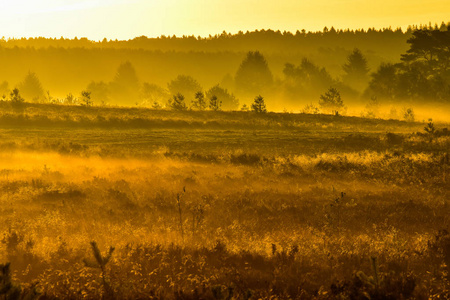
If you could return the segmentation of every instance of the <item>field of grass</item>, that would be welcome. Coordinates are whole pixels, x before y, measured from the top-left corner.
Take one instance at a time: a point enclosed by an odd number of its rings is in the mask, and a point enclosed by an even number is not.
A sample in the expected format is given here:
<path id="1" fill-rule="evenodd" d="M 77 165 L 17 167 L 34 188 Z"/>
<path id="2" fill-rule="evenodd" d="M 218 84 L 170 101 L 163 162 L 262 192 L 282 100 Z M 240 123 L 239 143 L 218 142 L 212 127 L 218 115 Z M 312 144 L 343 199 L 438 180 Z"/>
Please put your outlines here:
<path id="1" fill-rule="evenodd" d="M 180 112 L 156 110 L 27 104 L 18 111 L 4 101 L 0 106 L 0 200 L 1 262 L 11 264 L 2 268 L 0 292 L 12 298 L 16 295 L 46 299 L 203 299 L 445 299 L 450 297 L 450 158 L 450 133 L 445 129 L 449 124 L 435 124 L 435 134 L 424 134 L 425 124 L 398 121 L 322 115 L 233 112 Z"/>

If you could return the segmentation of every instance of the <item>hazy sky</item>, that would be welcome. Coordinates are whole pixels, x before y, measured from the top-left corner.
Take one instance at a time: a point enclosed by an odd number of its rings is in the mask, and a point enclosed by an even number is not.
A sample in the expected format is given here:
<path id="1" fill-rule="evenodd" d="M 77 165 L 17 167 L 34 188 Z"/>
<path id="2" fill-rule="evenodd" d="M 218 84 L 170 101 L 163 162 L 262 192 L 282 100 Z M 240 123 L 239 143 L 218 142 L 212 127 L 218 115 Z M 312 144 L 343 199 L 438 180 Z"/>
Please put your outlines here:
<path id="1" fill-rule="evenodd" d="M 401 27 L 405 28 L 410 24 L 450 22 L 450 0 L 278 0 L 274 1 L 266 0 L 0 0 L 0 36 L 11 37 L 29 37 L 34 36 L 57 37 L 87 37 L 91 39 L 99 40 L 105 37 L 109 39 L 128 39 L 143 35 L 149 36 L 194 34 L 203 36 L 220 33 L 224 30 L 234 33 L 240 30 L 270 29 L 295 31 L 302 28 L 313 31 L 320 30 L 325 26 L 338 28 Z"/>

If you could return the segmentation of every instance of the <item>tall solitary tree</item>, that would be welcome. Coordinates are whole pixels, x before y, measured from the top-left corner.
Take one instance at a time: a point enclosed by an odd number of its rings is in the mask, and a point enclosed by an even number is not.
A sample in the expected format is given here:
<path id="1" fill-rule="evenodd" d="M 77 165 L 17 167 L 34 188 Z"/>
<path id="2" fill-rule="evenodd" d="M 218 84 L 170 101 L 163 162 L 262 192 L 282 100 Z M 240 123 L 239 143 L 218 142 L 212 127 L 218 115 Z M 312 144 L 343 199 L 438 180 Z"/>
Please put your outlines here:
<path id="1" fill-rule="evenodd" d="M 369 69 L 367 65 L 367 60 L 359 49 L 355 48 L 351 54 L 347 58 L 347 63 L 343 65 L 343 69 L 345 73 L 343 77 L 343 82 L 348 85 L 355 90 L 361 91 L 365 88 L 366 84 L 367 86 Z"/>
<path id="2" fill-rule="evenodd" d="M 235 76 L 236 89 L 241 92 L 253 94 L 263 91 L 269 87 L 273 84 L 273 76 L 263 55 L 258 51 L 253 52 L 249 51 L 246 56 L 242 62 Z"/>
<path id="3" fill-rule="evenodd" d="M 32 72 L 29 72 L 24 79 L 18 86 L 18 88 L 21 92 L 24 98 L 28 101 L 32 101 L 36 102 L 43 101 L 45 98 L 45 93 L 41 83 L 36 74 Z"/>
<path id="4" fill-rule="evenodd" d="M 135 103 L 139 98 L 140 84 L 135 69 L 132 64 L 128 61 L 127 61 L 119 65 L 115 76 L 111 84 L 110 95 L 112 100 L 117 104 L 124 104 L 129 105 Z"/>

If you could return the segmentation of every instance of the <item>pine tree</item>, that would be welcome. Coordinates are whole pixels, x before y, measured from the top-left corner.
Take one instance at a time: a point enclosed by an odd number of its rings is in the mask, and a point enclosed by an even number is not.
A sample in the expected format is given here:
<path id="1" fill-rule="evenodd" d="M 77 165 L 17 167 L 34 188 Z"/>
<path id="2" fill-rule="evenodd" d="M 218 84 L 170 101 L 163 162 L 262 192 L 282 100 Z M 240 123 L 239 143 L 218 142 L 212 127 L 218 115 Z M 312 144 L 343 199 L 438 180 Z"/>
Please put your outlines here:
<path id="1" fill-rule="evenodd" d="M 369 78 L 368 77 L 369 70 L 367 64 L 367 60 L 359 49 L 355 48 L 351 54 L 347 58 L 347 63 L 343 65 L 343 69 L 345 73 L 342 80 L 352 88 L 358 90 L 362 91 L 367 84 Z"/>
<path id="2" fill-rule="evenodd" d="M 91 99 L 91 92 L 86 91 L 82 91 L 81 94 L 82 98 L 82 102 L 83 104 L 81 105 L 88 106 L 86 107 L 92 106 L 93 102 Z"/>
<path id="3" fill-rule="evenodd" d="M 187 107 L 185 103 L 185 97 L 180 93 L 175 94 L 173 97 L 169 102 L 169 107 L 170 107 L 174 110 L 186 110 L 187 108 Z"/>
<path id="4" fill-rule="evenodd" d="M 248 52 L 246 56 L 242 62 L 235 76 L 235 82 L 237 90 L 242 92 L 249 93 L 254 93 L 259 92 L 270 87 L 273 83 L 273 76 L 264 57 L 260 52 L 256 51 L 257 52 Z"/>
<path id="5" fill-rule="evenodd" d="M 261 95 L 258 95 L 254 100 L 254 101 L 251 106 L 252 111 L 256 112 L 257 113 L 266 113 L 267 111 L 264 99 Z"/>
<path id="6" fill-rule="evenodd" d="M 221 110 L 222 101 L 218 100 L 217 96 L 213 95 L 210 98 L 209 108 L 214 111 L 218 111 Z"/>
<path id="7" fill-rule="evenodd" d="M 199 110 L 205 110 L 206 108 L 206 103 L 205 98 L 203 92 L 199 91 L 195 94 L 195 99 L 192 103 L 192 108 Z"/>

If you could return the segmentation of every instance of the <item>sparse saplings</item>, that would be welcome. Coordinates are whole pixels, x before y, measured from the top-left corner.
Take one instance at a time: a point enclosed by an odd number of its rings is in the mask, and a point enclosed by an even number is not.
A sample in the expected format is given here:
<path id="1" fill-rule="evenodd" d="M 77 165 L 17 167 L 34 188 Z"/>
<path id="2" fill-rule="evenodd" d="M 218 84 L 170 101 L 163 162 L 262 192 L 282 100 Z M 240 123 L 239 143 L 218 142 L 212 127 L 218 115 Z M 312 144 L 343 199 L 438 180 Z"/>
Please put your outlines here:
<path id="1" fill-rule="evenodd" d="M 76 104 L 78 103 L 78 99 L 74 97 L 72 93 L 69 93 L 64 100 L 64 104 L 66 104 L 71 105 Z"/>
<path id="2" fill-rule="evenodd" d="M 25 102 L 24 98 L 20 95 L 19 89 L 15 88 L 10 94 L 10 101 L 15 104 L 20 103 L 20 104 Z"/>
<path id="3" fill-rule="evenodd" d="M 424 127 L 424 131 L 425 131 L 429 138 L 429 141 L 432 142 L 434 134 L 435 134 L 436 130 L 433 122 L 431 118 L 430 118 L 426 127 Z"/>
<path id="4" fill-rule="evenodd" d="M 205 93 L 207 99 L 209 99 L 214 95 L 221 100 L 221 109 L 228 110 L 234 110 L 238 109 L 239 105 L 239 100 L 232 94 L 226 89 L 219 86 L 220 85 L 216 85 L 212 87 Z"/>
<path id="5" fill-rule="evenodd" d="M 156 110 L 162 109 L 162 106 L 159 102 L 155 101 L 154 101 L 151 107 Z"/>
<path id="6" fill-rule="evenodd" d="M 174 110 L 186 110 L 187 108 L 186 104 L 185 103 L 185 98 L 181 93 L 177 93 L 177 94 L 173 96 L 173 98 L 169 100 L 169 107 Z"/>
<path id="7" fill-rule="evenodd" d="M 91 99 L 91 92 L 86 91 L 82 91 L 81 94 L 82 98 L 81 99 L 81 105 L 88 107 L 93 105 L 93 101 Z"/>
<path id="8" fill-rule="evenodd" d="M 306 105 L 301 112 L 305 114 L 318 114 L 320 110 L 319 109 L 317 106 L 312 103 L 307 105 Z"/>
<path id="9" fill-rule="evenodd" d="M 251 110 L 254 112 L 259 113 L 266 113 L 267 111 L 264 99 L 261 95 L 258 95 L 254 100 L 254 101 L 251 106 Z"/>
<path id="10" fill-rule="evenodd" d="M 376 96 L 372 96 L 368 103 L 366 104 L 364 113 L 362 113 L 362 117 L 370 118 L 374 118 L 378 116 L 379 112 L 379 109 L 380 105 L 378 100 Z"/>
<path id="11" fill-rule="evenodd" d="M 221 110 L 222 101 L 218 100 L 217 96 L 213 95 L 210 97 L 209 108 L 214 111 L 217 111 Z"/>
<path id="12" fill-rule="evenodd" d="M 248 111 L 251 109 L 245 104 L 244 103 L 240 110 L 243 111 Z"/>
<path id="13" fill-rule="evenodd" d="M 16 87 L 10 94 L 10 99 L 12 108 L 17 111 L 22 111 L 23 109 L 23 105 L 25 101 L 23 97 L 20 94 L 18 89 Z"/>
<path id="14" fill-rule="evenodd" d="M 320 96 L 319 106 L 320 106 L 322 110 L 330 112 L 333 114 L 338 115 L 340 110 L 341 112 L 344 107 L 344 105 L 339 92 L 336 88 L 329 88 L 327 92 L 323 95 Z"/>
<path id="15" fill-rule="evenodd" d="M 6 81 L 4 81 L 0 83 L 0 95 L 3 100 L 6 100 L 7 95 L 10 93 L 9 86 L 8 82 Z"/>
<path id="16" fill-rule="evenodd" d="M 195 95 L 195 99 L 192 103 L 192 108 L 198 110 L 205 110 L 207 106 L 205 99 L 204 94 L 202 91 L 198 91 Z"/>
<path id="17" fill-rule="evenodd" d="M 413 109 L 411 108 L 404 108 L 404 110 L 403 117 L 405 121 L 410 122 L 414 122 L 415 120 L 415 114 Z"/>
<path id="18" fill-rule="evenodd" d="M 179 93 L 185 96 L 186 97 L 186 101 L 191 102 L 196 92 L 201 91 L 202 89 L 201 85 L 193 77 L 185 75 L 179 75 L 178 77 L 168 83 L 168 89 L 170 93 L 170 94 L 175 95 Z"/>
<path id="19" fill-rule="evenodd" d="M 429 122 L 426 127 L 424 127 L 425 132 L 430 135 L 433 135 L 435 132 L 435 127 L 433 122 L 431 118 L 428 120 Z"/>

